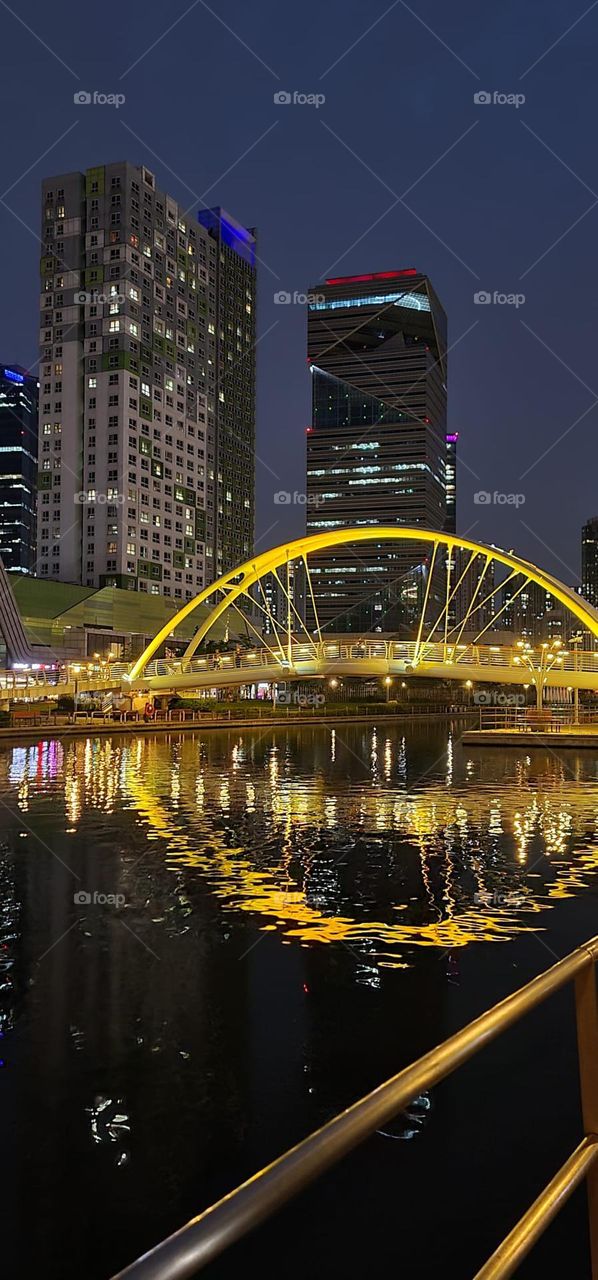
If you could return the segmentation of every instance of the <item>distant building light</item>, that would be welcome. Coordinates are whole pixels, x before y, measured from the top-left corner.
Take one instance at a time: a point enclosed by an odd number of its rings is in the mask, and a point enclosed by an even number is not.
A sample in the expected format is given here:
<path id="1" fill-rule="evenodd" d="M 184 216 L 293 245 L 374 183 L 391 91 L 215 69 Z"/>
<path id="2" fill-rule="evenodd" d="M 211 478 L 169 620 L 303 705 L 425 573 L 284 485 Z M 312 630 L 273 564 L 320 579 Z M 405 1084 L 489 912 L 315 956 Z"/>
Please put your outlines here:
<path id="1" fill-rule="evenodd" d="M 7 379 L 16 383 L 23 384 L 25 380 L 24 375 L 16 371 L 9 368 L 4 368 L 4 377 Z"/>
<path id="2" fill-rule="evenodd" d="M 411 276 L 420 274 L 415 268 L 409 268 L 398 271 L 385 272 L 326 279 L 325 283 L 330 286 L 348 283 L 356 283 L 398 278 L 404 276 Z"/>
<path id="3" fill-rule="evenodd" d="M 398 307 L 429 312 L 431 309 L 428 297 L 424 293 L 403 292 L 398 293 L 363 295 L 358 297 L 344 298 L 327 298 L 323 301 L 308 302 L 308 310 L 314 312 L 332 310 L 347 309 L 365 306 L 376 306 L 380 307 L 394 303 Z"/>

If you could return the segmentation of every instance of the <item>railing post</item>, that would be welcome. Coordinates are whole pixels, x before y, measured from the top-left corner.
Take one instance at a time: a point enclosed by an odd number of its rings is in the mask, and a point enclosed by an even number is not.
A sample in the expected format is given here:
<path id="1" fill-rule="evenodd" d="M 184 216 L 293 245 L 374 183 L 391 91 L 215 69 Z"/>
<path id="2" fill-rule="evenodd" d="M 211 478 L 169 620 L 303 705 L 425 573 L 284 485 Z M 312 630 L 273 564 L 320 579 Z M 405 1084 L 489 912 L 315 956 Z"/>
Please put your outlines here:
<path id="1" fill-rule="evenodd" d="M 595 963 L 591 963 L 575 978 L 575 992 L 578 1050 L 583 1125 L 585 1136 L 595 1135 L 598 1139 L 598 1003 L 597 999 Z M 587 1184 L 591 1270 L 591 1280 L 598 1280 L 598 1161 L 588 1171 Z"/>

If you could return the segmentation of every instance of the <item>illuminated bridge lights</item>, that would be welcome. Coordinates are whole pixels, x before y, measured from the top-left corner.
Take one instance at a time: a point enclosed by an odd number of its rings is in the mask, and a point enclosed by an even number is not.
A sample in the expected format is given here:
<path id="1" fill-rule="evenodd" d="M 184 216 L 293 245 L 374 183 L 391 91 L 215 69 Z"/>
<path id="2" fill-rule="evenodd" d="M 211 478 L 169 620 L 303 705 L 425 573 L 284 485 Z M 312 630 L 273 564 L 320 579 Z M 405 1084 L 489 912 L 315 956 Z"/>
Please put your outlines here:
<path id="1" fill-rule="evenodd" d="M 159 689 L 240 684 L 252 678 L 274 681 L 279 678 L 326 677 L 331 663 L 340 663 L 339 674 L 360 674 L 365 670 L 381 677 L 395 674 L 432 675 L 453 679 L 462 674 L 475 681 L 489 678 L 514 683 L 529 681 L 528 666 L 522 659 L 522 649 L 488 643 L 503 611 L 533 582 L 559 602 L 592 635 L 598 638 L 598 612 L 557 579 L 516 555 L 443 532 L 416 527 L 377 525 L 370 519 L 363 527 L 341 528 L 339 522 L 325 522 L 327 529 L 265 552 L 206 588 L 165 625 L 126 675 L 133 686 Z M 379 640 L 376 652 L 368 639 L 363 654 L 351 648 L 355 637 L 340 637 L 338 658 L 333 657 L 320 627 L 316 602 L 336 584 L 315 571 L 327 567 L 312 560 L 323 551 L 336 558 L 343 547 L 363 558 L 363 543 L 372 543 L 375 572 L 393 574 L 392 558 L 385 563 L 392 545 L 394 557 L 413 555 L 412 568 L 419 576 L 419 587 L 410 586 L 410 598 L 417 609 L 414 635 L 401 645 Z M 209 659 L 195 659 L 196 651 L 217 621 L 225 615 L 229 626 L 240 616 L 246 636 L 251 631 L 256 647 L 255 658 L 227 653 L 220 655 L 217 670 Z M 545 684 L 563 683 L 564 669 L 571 685 L 598 688 L 598 653 L 570 653 L 563 649 L 552 664 L 544 660 Z M 206 603 L 211 610 L 197 628 L 180 662 L 151 662 L 157 651 L 174 633 L 178 624 Z M 313 606 L 315 625 L 309 631 L 292 598 L 292 574 L 299 564 L 304 568 L 306 597 Z M 262 581 L 275 574 L 285 606 L 276 617 L 273 613 Z M 307 661 L 295 648 L 303 636 L 311 647 Z M 510 584 L 508 600 L 498 608 L 505 582 Z M 333 577 L 342 571 L 337 563 L 327 572 Z M 376 590 L 384 590 L 387 584 L 379 576 Z M 264 637 L 264 616 L 269 624 L 267 643 Z M 496 583 L 496 567 L 501 568 L 503 577 Z"/>

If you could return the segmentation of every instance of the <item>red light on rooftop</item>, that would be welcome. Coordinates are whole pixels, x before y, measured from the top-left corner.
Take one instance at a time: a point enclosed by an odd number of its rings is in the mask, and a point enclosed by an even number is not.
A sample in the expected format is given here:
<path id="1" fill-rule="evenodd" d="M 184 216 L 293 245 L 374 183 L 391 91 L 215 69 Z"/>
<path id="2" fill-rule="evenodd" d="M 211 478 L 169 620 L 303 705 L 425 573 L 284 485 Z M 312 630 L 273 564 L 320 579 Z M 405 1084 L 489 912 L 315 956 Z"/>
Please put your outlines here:
<path id="1" fill-rule="evenodd" d="M 420 274 L 414 267 L 397 271 L 374 273 L 326 279 L 325 283 L 328 285 L 334 285 L 350 283 L 374 282 L 378 280 L 388 280 L 408 276 L 415 276 Z"/>

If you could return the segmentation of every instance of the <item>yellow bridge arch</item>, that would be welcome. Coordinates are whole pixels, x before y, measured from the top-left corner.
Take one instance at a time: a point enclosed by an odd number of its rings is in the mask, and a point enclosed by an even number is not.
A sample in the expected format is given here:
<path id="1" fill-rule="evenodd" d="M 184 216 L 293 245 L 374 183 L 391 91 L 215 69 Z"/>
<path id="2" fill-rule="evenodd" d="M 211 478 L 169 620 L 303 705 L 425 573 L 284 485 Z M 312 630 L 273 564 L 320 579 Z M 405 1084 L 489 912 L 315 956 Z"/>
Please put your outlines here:
<path id="1" fill-rule="evenodd" d="M 191 660 L 197 649 L 216 621 L 232 607 L 246 620 L 235 602 L 245 595 L 254 607 L 259 604 L 248 592 L 267 575 L 274 574 L 287 596 L 288 588 L 278 576 L 279 569 L 302 562 L 305 567 L 307 583 L 307 596 L 315 607 L 314 595 L 309 572 L 308 558 L 314 553 L 349 544 L 393 542 L 428 544 L 431 549 L 429 566 L 428 587 L 440 552 L 446 550 L 446 599 L 442 615 L 445 647 L 447 643 L 449 609 L 468 570 L 478 561 L 478 585 L 472 597 L 480 596 L 477 608 L 483 603 L 480 587 L 492 562 L 502 565 L 508 572 L 506 578 L 486 598 L 503 589 L 507 582 L 521 577 L 521 584 L 513 591 L 511 602 L 530 582 L 539 585 L 565 607 L 591 635 L 598 638 L 598 611 L 575 592 L 552 575 L 513 553 L 444 532 L 401 526 L 370 526 L 322 532 L 290 541 L 253 557 L 236 569 L 222 576 L 185 604 L 178 612 L 156 635 L 130 669 L 129 681 L 139 681 L 143 676 L 147 665 L 161 646 L 194 611 L 214 598 L 213 608 L 200 625 L 188 645 L 182 660 L 183 665 Z M 419 654 L 432 639 L 432 635 L 424 636 L 427 595 L 426 591 L 415 649 L 415 666 Z M 462 572 L 451 577 L 457 550 L 469 557 Z M 289 599 L 289 630 L 293 613 L 305 631 L 294 604 Z M 467 621 L 465 617 L 453 629 L 458 641 Z M 477 640 L 493 625 L 502 610 L 480 631 Z M 436 630 L 441 619 L 437 619 L 432 630 Z"/>

